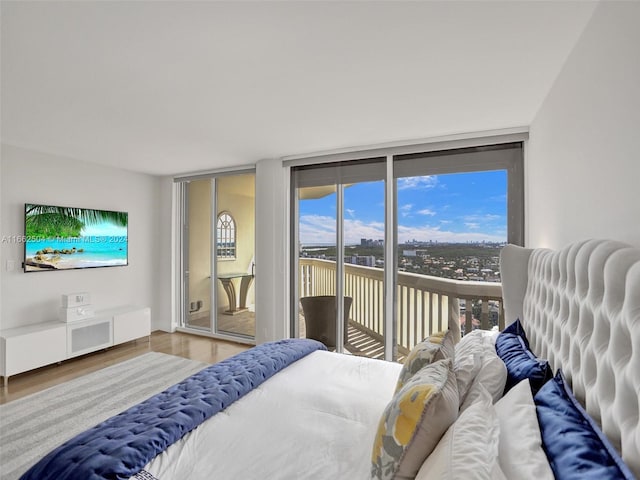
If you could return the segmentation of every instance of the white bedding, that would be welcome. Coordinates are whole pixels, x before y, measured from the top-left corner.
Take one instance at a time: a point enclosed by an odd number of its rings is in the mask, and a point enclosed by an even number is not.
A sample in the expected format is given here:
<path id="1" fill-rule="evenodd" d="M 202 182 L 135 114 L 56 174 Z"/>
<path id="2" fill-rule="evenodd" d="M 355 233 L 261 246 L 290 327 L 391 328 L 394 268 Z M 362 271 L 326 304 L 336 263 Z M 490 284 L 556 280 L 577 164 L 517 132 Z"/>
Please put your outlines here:
<path id="1" fill-rule="evenodd" d="M 207 422 L 148 464 L 145 469 L 160 480 L 179 479 L 266 479 L 270 480 L 325 479 L 350 480 L 370 478 L 372 445 L 381 415 L 393 394 L 402 365 L 321 351 L 315 352 L 292 365 Z M 605 241 L 587 241 L 557 252 L 507 247 L 502 250 L 505 313 L 513 320 L 517 311 L 531 331 L 531 343 L 545 356 L 563 360 L 554 366 L 565 368 L 577 385 L 577 395 L 603 424 L 605 432 L 616 446 L 622 446 L 622 458 L 638 472 L 638 387 L 640 376 L 636 367 L 640 302 L 640 250 Z M 544 474 L 532 462 L 531 445 L 512 439 L 510 433 L 526 434 L 515 413 L 502 402 L 503 416 L 516 425 L 500 421 L 498 433 L 503 447 L 519 446 L 519 450 L 499 449 L 502 455 L 492 465 L 502 465 L 512 478 L 514 468 L 524 478 L 537 480 L 551 476 L 547 467 Z M 463 362 L 458 358 L 458 387 L 468 391 L 461 410 L 474 399 L 473 388 L 482 376 L 474 356 Z M 457 453 L 445 435 L 445 445 L 423 465 L 437 464 L 452 472 L 460 467 L 448 454 Z M 475 467 L 473 476 L 487 480 L 501 469 L 491 467 L 481 476 Z M 449 429 L 454 437 L 468 425 L 454 423 Z M 545 459 L 534 439 L 539 466 L 544 467 Z M 503 383 L 493 392 L 495 400 L 503 390 Z M 484 332 L 466 336 L 470 341 L 475 337 L 484 338 Z M 536 430 L 537 417 L 532 416 L 531 429 Z M 455 353 L 462 353 L 464 338 Z M 517 282 L 522 276 L 528 276 L 528 282 Z"/>
<path id="2" fill-rule="evenodd" d="M 257 479 L 282 480 L 327 478 L 350 480 L 370 477 L 372 443 L 381 414 L 393 395 L 401 364 L 318 351 L 298 361 L 270 379 L 222 412 L 213 417 L 149 463 L 144 469 L 161 480 L 239 479 L 246 480 Z"/>

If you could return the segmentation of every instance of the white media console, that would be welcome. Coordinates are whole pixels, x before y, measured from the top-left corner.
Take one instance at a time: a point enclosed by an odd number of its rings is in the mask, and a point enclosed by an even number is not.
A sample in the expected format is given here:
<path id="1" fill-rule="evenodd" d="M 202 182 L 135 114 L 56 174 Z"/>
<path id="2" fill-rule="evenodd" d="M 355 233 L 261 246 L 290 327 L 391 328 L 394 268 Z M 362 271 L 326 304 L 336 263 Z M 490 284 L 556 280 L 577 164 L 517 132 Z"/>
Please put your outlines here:
<path id="1" fill-rule="evenodd" d="M 5 388 L 10 376 L 81 355 L 150 335 L 150 311 L 149 307 L 122 306 L 98 311 L 96 311 L 94 317 L 67 323 L 55 321 L 2 330 L 0 330 L 0 374 L 4 379 Z"/>

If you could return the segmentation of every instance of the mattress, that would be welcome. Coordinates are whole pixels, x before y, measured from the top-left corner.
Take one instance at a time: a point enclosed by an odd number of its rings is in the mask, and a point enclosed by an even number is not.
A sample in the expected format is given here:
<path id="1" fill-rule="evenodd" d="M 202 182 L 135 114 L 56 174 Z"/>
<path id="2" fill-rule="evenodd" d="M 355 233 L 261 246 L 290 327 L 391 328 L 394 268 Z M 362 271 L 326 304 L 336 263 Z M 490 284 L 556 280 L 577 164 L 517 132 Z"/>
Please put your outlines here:
<path id="1" fill-rule="evenodd" d="M 351 480 L 370 477 L 372 442 L 383 410 L 392 397 L 401 365 L 362 357 L 338 355 L 324 351 L 316 351 L 293 364 L 193 431 L 150 462 L 144 469 L 160 480 L 194 478 L 238 479 L 311 479 L 326 478 Z"/>

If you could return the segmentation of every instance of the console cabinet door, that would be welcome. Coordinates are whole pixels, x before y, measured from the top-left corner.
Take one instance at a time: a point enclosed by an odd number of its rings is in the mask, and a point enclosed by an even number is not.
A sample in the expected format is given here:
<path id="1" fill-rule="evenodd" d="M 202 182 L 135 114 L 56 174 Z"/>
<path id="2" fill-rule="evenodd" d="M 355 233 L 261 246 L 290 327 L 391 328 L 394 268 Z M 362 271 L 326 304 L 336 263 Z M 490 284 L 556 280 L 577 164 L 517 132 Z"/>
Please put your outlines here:
<path id="1" fill-rule="evenodd" d="M 114 345 L 150 335 L 150 308 L 142 308 L 116 314 L 113 317 Z"/>
<path id="2" fill-rule="evenodd" d="M 111 317 L 101 317 L 100 316 L 90 318 L 86 320 L 71 322 L 67 324 L 67 338 L 66 342 L 67 348 L 67 357 L 70 358 L 92 352 L 113 345 L 112 322 Z"/>
<path id="3" fill-rule="evenodd" d="M 67 356 L 66 347 L 66 324 L 61 324 L 53 328 L 49 328 L 9 337 L 4 339 L 5 351 L 5 372 L 7 376 L 12 375 L 64 360 Z"/>

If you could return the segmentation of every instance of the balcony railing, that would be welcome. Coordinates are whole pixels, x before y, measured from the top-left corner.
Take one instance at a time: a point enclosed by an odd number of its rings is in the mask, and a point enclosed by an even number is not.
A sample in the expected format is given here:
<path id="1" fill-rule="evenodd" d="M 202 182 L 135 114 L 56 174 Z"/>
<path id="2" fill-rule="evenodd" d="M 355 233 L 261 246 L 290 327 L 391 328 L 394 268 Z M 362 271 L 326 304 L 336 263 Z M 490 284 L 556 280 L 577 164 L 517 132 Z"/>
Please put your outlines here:
<path id="1" fill-rule="evenodd" d="M 452 328 L 456 335 L 478 328 L 489 329 L 495 326 L 504 329 L 504 318 L 501 283 L 492 282 L 461 281 L 398 271 L 397 278 L 397 323 L 396 327 L 397 355 L 402 357 L 427 336 L 443 329 Z M 353 298 L 349 321 L 350 333 L 354 328 L 380 343 L 384 341 L 384 308 L 383 269 L 345 264 L 345 295 Z M 335 295 L 335 262 L 327 260 L 300 258 L 299 297 L 322 295 Z"/>

